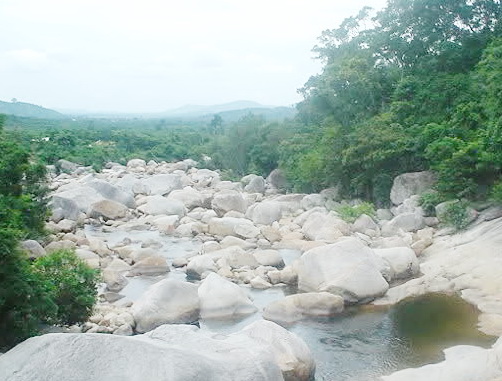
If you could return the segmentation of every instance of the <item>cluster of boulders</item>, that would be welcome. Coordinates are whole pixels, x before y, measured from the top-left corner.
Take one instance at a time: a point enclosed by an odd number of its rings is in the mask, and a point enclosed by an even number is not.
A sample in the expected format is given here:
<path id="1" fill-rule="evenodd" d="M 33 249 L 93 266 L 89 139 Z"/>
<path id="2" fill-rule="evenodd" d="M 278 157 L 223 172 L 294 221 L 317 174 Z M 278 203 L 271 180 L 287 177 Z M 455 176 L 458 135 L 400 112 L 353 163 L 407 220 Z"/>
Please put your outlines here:
<path id="1" fill-rule="evenodd" d="M 324 307 L 310 308 L 302 295 L 275 302 L 265 310 L 264 317 L 279 322 L 293 321 L 304 316 L 337 314 L 345 304 L 365 303 L 384 295 L 393 281 L 414 277 L 419 271 L 417 256 L 432 243 L 433 227 L 438 223 L 437 218 L 426 217 L 418 203 L 417 193 L 431 186 L 434 179 L 428 172 L 407 174 L 397 178 L 392 192 L 393 208 L 378 210 L 376 216 L 362 215 L 352 223 L 347 223 L 335 210 L 342 204 L 336 188 L 328 189 L 318 194 L 281 194 L 278 187 L 283 180 L 277 170 L 266 179 L 256 175 L 249 175 L 236 182 L 222 180 L 218 171 L 197 168 L 195 161 L 187 160 L 175 163 L 157 163 L 134 159 L 125 166 L 110 162 L 100 174 L 78 168 L 72 172 L 53 175 L 51 205 L 53 212 L 49 226 L 54 233 L 54 241 L 46 247 L 45 252 L 60 248 L 75 248 L 77 255 L 93 267 L 101 269 L 105 286 L 102 297 L 108 302 L 116 301 L 129 276 L 155 276 L 166 274 L 173 267 L 183 269 L 189 278 L 202 281 L 197 285 L 180 281 L 160 282 L 132 306 L 100 305 L 83 330 L 90 332 L 115 332 L 126 334 L 145 332 L 165 323 L 190 323 L 201 318 L 239 316 L 256 312 L 256 308 L 238 283 L 264 290 L 279 284 L 296 285 L 301 292 L 307 292 Z M 128 239 L 114 245 L 87 235 L 81 228 L 83 224 L 100 225 L 109 230 L 156 230 L 163 234 L 196 239 L 201 242 L 201 250 L 168 263 L 167 258 L 157 251 L 156 242 L 143 242 L 140 249 Z M 281 249 L 293 249 L 305 254 L 286 266 L 280 253 Z M 31 255 L 39 255 L 45 248 L 38 248 Z"/>
<path id="2" fill-rule="evenodd" d="M 439 218 L 426 216 L 419 204 L 419 194 L 431 187 L 435 180 L 430 172 L 409 173 L 396 177 L 391 193 L 392 209 L 377 209 L 375 216 L 363 214 L 350 224 L 335 210 L 343 203 L 336 188 L 327 189 L 317 194 L 281 194 L 284 178 L 277 169 L 267 179 L 251 174 L 238 181 L 223 181 L 217 171 L 197 168 L 193 159 L 170 164 L 134 159 L 123 165 L 109 162 L 100 174 L 83 167 L 72 167 L 69 173 L 53 174 L 51 206 L 53 213 L 48 226 L 53 232 L 53 242 L 43 248 L 35 241 L 24 241 L 25 248 L 34 258 L 59 248 L 76 249 L 76 254 L 92 267 L 101 269 L 103 281 L 102 300 L 92 317 L 80 328 L 87 333 L 104 332 L 120 335 L 146 334 L 150 340 L 168 324 L 187 324 L 203 319 L 236 317 L 254 313 L 258 310 L 244 288 L 265 289 L 285 284 L 298 287 L 299 293 L 271 303 L 261 311 L 264 318 L 275 322 L 288 323 L 314 316 L 331 316 L 341 312 L 345 305 L 370 302 L 391 303 L 410 295 L 446 289 L 440 281 L 450 270 L 442 266 L 424 281 L 424 276 L 390 289 L 395 282 L 418 276 L 424 269 L 417 257 L 439 251 L 432 246 Z M 154 230 L 169 236 L 188 237 L 200 242 L 201 249 L 170 262 L 158 250 L 157 241 L 143 242 L 140 248 L 127 238 L 115 245 L 87 234 L 82 228 L 87 223 L 110 231 Z M 116 303 L 130 276 L 157 276 L 166 274 L 174 268 L 186 272 L 188 280 L 164 279 L 151 286 L 137 302 L 132 303 Z M 475 278 L 462 277 L 468 270 L 464 268 L 456 276 L 457 291 L 474 288 Z M 302 255 L 294 262 L 285 264 L 281 254 L 282 249 L 294 249 Z M 286 376 L 282 367 L 284 379 L 309 379 Z M 270 379 L 253 376 L 244 379 Z M 136 342 L 147 342 L 140 335 Z M 311 376 L 312 368 L 303 372 Z M 180 328 L 191 332 L 196 328 Z M 219 374 L 215 379 L 227 379 Z"/>

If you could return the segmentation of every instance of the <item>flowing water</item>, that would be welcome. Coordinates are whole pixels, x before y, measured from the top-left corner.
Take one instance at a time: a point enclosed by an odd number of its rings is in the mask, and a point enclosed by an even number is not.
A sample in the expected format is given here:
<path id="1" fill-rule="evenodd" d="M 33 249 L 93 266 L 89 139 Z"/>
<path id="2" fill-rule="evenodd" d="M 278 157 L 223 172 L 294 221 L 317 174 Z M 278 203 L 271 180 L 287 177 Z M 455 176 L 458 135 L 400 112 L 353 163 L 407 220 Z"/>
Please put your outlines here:
<path id="1" fill-rule="evenodd" d="M 458 344 L 471 344 L 487 347 L 494 343 L 495 338 L 484 335 L 476 329 L 478 311 L 459 297 L 439 294 L 430 294 L 404 301 L 391 308 L 365 306 L 348 308 L 344 313 L 332 318 L 325 318 L 299 322 L 285 327 L 299 336 L 306 342 L 312 352 L 316 362 L 316 380 L 335 381 L 355 380 L 359 381 L 374 380 L 379 376 L 391 373 L 397 370 L 443 360 L 441 349 Z M 107 232 L 86 226 L 86 234 L 106 240 L 111 247 L 127 237 L 140 248 L 142 242 L 153 241 L 161 244 L 158 250 L 170 260 L 178 257 L 192 254 L 200 250 L 201 244 L 189 239 L 164 236 L 155 231 L 130 231 L 126 232 L 118 230 Z M 261 310 L 268 304 L 296 291 L 288 287 L 278 286 L 265 290 L 257 290 L 244 286 L 260 311 L 245 318 L 236 320 L 203 320 L 199 321 L 201 329 L 224 333 L 234 332 L 254 321 L 261 318 Z M 185 273 L 173 268 L 167 275 L 158 277 L 139 277 L 129 278 L 129 283 L 121 292 L 127 300 L 136 301 L 150 285 L 167 277 L 186 278 Z M 287 265 L 301 254 L 293 250 L 282 250 L 281 253 Z"/>

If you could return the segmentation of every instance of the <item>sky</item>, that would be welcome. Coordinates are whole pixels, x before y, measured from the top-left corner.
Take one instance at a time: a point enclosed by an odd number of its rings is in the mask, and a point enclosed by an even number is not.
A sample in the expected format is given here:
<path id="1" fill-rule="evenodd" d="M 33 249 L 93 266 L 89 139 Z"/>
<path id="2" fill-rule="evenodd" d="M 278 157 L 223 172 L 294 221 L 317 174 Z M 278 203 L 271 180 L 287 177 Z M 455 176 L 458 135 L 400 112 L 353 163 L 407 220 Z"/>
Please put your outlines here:
<path id="1" fill-rule="evenodd" d="M 84 110 L 96 112 L 159 112 L 190 104 L 210 105 L 240 100 L 252 100 L 265 105 L 288 106 L 302 100 L 297 91 L 309 78 L 320 70 L 321 64 L 311 51 L 323 30 L 336 28 L 345 18 L 356 14 L 364 6 L 382 9 L 387 0 L 179 0 L 0 0 L 0 100 L 7 101 L 13 99 L 61 110 Z"/>

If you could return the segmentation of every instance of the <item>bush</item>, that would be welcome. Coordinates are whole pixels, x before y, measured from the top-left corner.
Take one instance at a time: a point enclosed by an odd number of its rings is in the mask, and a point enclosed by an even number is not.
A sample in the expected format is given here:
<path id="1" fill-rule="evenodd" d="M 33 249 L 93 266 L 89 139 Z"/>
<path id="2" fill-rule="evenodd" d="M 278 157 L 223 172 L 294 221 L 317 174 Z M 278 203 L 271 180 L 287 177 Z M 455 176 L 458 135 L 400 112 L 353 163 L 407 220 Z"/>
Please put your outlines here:
<path id="1" fill-rule="evenodd" d="M 349 223 L 352 223 L 359 217 L 363 214 L 373 217 L 376 213 L 375 208 L 373 204 L 368 202 L 363 202 L 363 203 L 353 206 L 346 204 L 341 205 L 335 208 L 335 210 L 340 216 L 343 220 Z"/>
<path id="2" fill-rule="evenodd" d="M 498 182 L 494 184 L 491 190 L 491 199 L 496 202 L 498 203 L 502 203 L 502 180 L 499 180 Z"/>
<path id="3" fill-rule="evenodd" d="M 98 280 L 98 272 L 92 269 L 76 256 L 74 252 L 69 250 L 60 250 L 38 259 L 34 262 L 33 267 L 34 272 L 38 277 L 40 281 L 49 285 L 51 298 L 57 306 L 57 311 L 54 317 L 51 316 L 48 322 L 55 324 L 68 325 L 86 321 L 91 314 L 95 303 L 97 294 L 96 287 Z"/>
<path id="4" fill-rule="evenodd" d="M 422 208 L 427 216 L 435 216 L 436 212 L 435 207 L 439 204 L 445 201 L 445 197 L 436 191 L 429 191 L 424 193 L 420 196 L 419 203 Z"/>
<path id="5" fill-rule="evenodd" d="M 460 230 L 466 228 L 470 222 L 467 210 L 469 204 L 465 201 L 457 200 L 456 201 L 448 202 L 438 216 L 441 222 L 448 226 L 454 227 L 456 230 Z"/>
<path id="6" fill-rule="evenodd" d="M 51 297 L 51 286 L 34 274 L 27 257 L 21 252 L 15 248 L 16 243 L 15 234 L 6 230 L 0 230 L 0 273 L 0 349 L 8 348 L 38 333 L 40 321 L 51 319 L 58 309 Z"/>

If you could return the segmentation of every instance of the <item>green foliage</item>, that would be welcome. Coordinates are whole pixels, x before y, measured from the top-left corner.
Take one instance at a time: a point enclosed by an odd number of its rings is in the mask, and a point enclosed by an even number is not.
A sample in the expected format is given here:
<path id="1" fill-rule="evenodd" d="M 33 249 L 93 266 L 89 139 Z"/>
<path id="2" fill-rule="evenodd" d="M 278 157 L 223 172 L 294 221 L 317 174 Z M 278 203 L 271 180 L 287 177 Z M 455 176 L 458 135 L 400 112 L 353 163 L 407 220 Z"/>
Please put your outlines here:
<path id="1" fill-rule="evenodd" d="M 467 209 L 469 205 L 466 201 L 456 200 L 458 201 L 448 202 L 443 211 L 438 217 L 446 226 L 454 227 L 457 231 L 463 229 L 467 227 L 469 223 L 468 213 Z"/>
<path id="2" fill-rule="evenodd" d="M 492 187 L 490 196 L 492 200 L 498 203 L 502 203 L 502 180 L 498 180 Z"/>
<path id="3" fill-rule="evenodd" d="M 363 214 L 365 214 L 371 217 L 374 217 L 376 213 L 375 208 L 373 204 L 368 202 L 364 202 L 356 205 L 343 204 L 335 208 L 335 210 L 340 216 L 343 220 L 349 223 L 353 223 L 355 221 Z"/>
<path id="4" fill-rule="evenodd" d="M 92 313 L 92 309 L 96 301 L 97 292 L 96 287 L 98 280 L 98 272 L 92 269 L 76 256 L 74 252 L 67 250 L 60 250 L 43 257 L 39 258 L 34 262 L 33 267 L 34 274 L 44 283 L 50 286 L 50 297 L 57 306 L 57 311 L 53 319 L 48 320 L 53 324 L 68 325 L 85 322 Z"/>
<path id="5" fill-rule="evenodd" d="M 423 209 L 426 215 L 431 216 L 435 216 L 436 212 L 435 207 L 442 202 L 446 201 L 445 197 L 437 191 L 428 191 L 423 193 L 420 197 L 419 201 L 420 205 Z"/>

